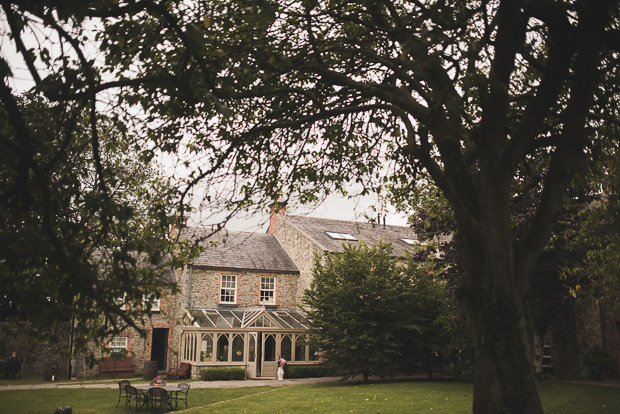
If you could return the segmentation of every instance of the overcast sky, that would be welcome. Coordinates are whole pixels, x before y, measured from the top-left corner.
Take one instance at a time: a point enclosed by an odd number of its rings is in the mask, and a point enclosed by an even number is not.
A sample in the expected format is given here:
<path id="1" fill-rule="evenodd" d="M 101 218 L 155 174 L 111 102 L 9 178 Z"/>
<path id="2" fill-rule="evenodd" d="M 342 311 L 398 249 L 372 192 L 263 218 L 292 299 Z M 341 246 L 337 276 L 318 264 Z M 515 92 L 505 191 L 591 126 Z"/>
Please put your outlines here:
<path id="1" fill-rule="evenodd" d="M 300 207 L 287 207 L 287 214 L 330 219 L 365 222 L 369 222 L 367 217 L 376 217 L 376 214 L 372 208 L 378 206 L 377 196 L 372 196 L 358 197 L 354 199 L 348 199 L 341 196 L 334 195 L 328 197 L 324 202 L 316 206 Z M 269 216 L 266 211 L 262 216 L 255 215 L 251 217 L 237 217 L 233 219 L 226 225 L 226 229 L 233 231 L 267 232 Z M 406 226 L 407 217 L 403 215 L 397 214 L 388 205 L 386 213 L 386 224 L 391 225 L 395 225 Z"/>
<path id="2" fill-rule="evenodd" d="M 311 206 L 288 206 L 287 214 L 308 216 L 320 218 L 354 221 L 367 222 L 369 217 L 375 218 L 379 207 L 379 203 L 377 195 L 372 195 L 350 199 L 338 195 L 328 196 L 324 202 Z M 0 52 L 3 58 L 7 60 L 12 68 L 14 77 L 9 81 L 12 88 L 18 91 L 24 91 L 35 85 L 20 55 L 16 53 L 14 43 L 7 37 L 8 28 L 4 19 L 0 19 Z M 230 220 L 226 226 L 229 231 L 266 232 L 270 214 L 266 211 L 263 215 L 255 214 L 249 217 L 240 215 Z M 395 213 L 388 205 L 385 209 L 387 225 L 406 225 L 406 217 Z M 201 219 L 197 213 L 190 220 L 189 225 L 201 225 Z M 214 223 L 211 218 L 209 222 Z"/>

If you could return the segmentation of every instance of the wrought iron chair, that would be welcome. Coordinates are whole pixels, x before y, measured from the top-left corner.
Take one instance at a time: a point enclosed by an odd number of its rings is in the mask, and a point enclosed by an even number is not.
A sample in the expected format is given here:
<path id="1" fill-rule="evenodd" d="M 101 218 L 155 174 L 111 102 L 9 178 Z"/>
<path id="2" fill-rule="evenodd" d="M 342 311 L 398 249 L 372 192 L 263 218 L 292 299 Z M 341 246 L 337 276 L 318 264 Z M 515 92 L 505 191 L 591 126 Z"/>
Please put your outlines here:
<path id="1" fill-rule="evenodd" d="M 175 401 L 175 408 L 178 408 L 178 402 L 180 401 L 184 401 L 187 409 L 188 407 L 187 399 L 189 388 L 190 388 L 190 384 L 186 383 L 179 383 L 178 386 L 179 390 L 175 390 L 174 393 L 170 398 Z"/>
<path id="2" fill-rule="evenodd" d="M 127 385 L 126 388 L 127 395 L 127 399 L 129 403 L 130 409 L 132 400 L 135 404 L 135 411 L 145 406 L 148 400 L 141 391 L 130 385 Z"/>
<path id="3" fill-rule="evenodd" d="M 131 385 L 129 380 L 122 380 L 118 382 L 119 390 L 119 394 L 118 401 L 116 406 L 117 408 L 119 404 L 121 400 L 121 399 L 125 399 L 125 406 L 127 405 L 128 401 L 127 386 Z"/>
<path id="4" fill-rule="evenodd" d="M 165 388 L 159 388 L 153 387 L 148 390 L 148 402 L 147 413 L 152 408 L 158 406 L 165 411 L 167 405 L 171 406 L 168 393 Z"/>
<path id="5" fill-rule="evenodd" d="M 191 377 L 191 364 L 184 362 L 182 363 L 181 363 L 178 369 L 174 369 L 170 371 L 167 372 L 168 378 L 171 379 L 179 379 L 177 378 L 190 379 Z"/>

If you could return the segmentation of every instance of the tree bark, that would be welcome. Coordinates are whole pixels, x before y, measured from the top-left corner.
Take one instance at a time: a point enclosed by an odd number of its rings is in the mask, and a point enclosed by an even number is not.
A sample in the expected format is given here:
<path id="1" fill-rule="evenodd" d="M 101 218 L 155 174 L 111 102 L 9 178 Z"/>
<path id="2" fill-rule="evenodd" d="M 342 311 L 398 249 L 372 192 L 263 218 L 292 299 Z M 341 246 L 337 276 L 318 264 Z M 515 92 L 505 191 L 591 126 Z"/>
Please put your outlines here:
<path id="1" fill-rule="evenodd" d="M 475 219 L 479 225 L 479 231 L 469 233 L 462 231 L 468 264 L 468 270 L 463 281 L 461 299 L 465 309 L 474 359 L 474 413 L 517 413 L 538 414 L 543 412 L 538 393 L 529 343 L 529 334 L 524 313 L 524 292 L 522 280 L 524 275 L 516 271 L 515 251 L 510 194 L 511 175 L 502 170 L 502 166 L 493 155 L 493 145 L 488 143 L 482 150 L 480 161 L 478 196 L 478 209 Z"/>
<path id="2" fill-rule="evenodd" d="M 474 392 L 473 413 L 522 413 L 535 414 L 543 412 L 539 398 L 529 346 L 529 335 L 524 318 L 522 298 L 514 294 L 507 294 L 502 287 L 492 287 L 487 282 L 484 295 L 466 295 L 463 301 L 466 310 L 474 358 Z M 494 277 L 488 272 L 483 277 L 488 280 Z M 498 261 L 490 257 L 490 261 Z"/>

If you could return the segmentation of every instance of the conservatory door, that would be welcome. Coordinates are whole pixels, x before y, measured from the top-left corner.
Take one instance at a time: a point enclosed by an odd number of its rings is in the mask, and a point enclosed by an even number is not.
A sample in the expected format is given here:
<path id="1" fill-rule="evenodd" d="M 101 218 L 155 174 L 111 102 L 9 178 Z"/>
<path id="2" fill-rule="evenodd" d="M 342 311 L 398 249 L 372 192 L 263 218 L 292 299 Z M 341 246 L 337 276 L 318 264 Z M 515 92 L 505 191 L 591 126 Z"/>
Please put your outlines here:
<path id="1" fill-rule="evenodd" d="M 257 361 L 260 357 L 259 350 L 257 346 L 258 338 L 258 333 L 249 333 L 248 336 L 247 361 L 247 366 L 246 371 L 249 378 L 256 378 L 259 374 L 258 372 Z"/>
<path id="2" fill-rule="evenodd" d="M 262 358 L 261 377 L 276 377 L 277 373 L 276 348 L 276 334 L 263 334 L 262 343 Z"/>

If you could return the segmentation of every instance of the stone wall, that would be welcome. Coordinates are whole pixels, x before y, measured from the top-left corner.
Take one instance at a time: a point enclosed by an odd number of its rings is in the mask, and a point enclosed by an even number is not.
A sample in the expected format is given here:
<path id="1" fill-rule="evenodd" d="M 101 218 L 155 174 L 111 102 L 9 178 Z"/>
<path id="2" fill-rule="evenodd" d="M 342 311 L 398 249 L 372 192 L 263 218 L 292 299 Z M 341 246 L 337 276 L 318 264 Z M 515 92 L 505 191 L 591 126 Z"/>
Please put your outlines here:
<path id="1" fill-rule="evenodd" d="M 601 347 L 614 354 L 620 364 L 620 307 L 609 309 L 602 307 L 592 295 L 581 295 L 574 302 L 572 309 L 561 313 L 559 312 L 553 317 L 549 328 L 552 353 L 553 377 L 570 379 L 591 377 L 590 368 L 584 363 L 584 357 L 595 347 Z M 536 361 L 538 362 L 542 347 L 541 342 L 537 340 Z"/>
<path id="2" fill-rule="evenodd" d="M 146 319 L 138 326 L 144 326 L 146 333 L 146 337 L 141 337 L 138 331 L 132 328 L 126 330 L 117 335 L 128 337 L 128 352 L 132 356 L 134 369 L 137 376 L 141 376 L 145 361 L 151 360 L 152 342 L 153 329 L 159 328 L 168 329 L 167 358 L 166 368 L 176 367 L 178 363 L 177 350 L 182 328 L 176 323 L 183 313 L 182 299 L 181 295 L 172 295 L 172 289 L 168 288 L 163 292 L 160 302 L 161 311 L 152 313 L 151 319 Z M 43 374 L 46 365 L 57 364 L 59 368 L 59 377 L 66 380 L 69 376 L 68 369 L 69 359 L 70 323 L 65 323 L 57 333 L 59 341 L 55 343 L 45 342 L 36 342 L 26 336 L 24 327 L 13 329 L 13 333 L 7 335 L 3 330 L 0 339 L 0 357 L 6 358 L 14 349 L 23 361 L 22 374 L 38 373 Z M 72 371 L 78 378 L 99 376 L 100 372 L 98 364 L 91 366 L 89 362 L 89 354 L 93 354 L 97 361 L 104 356 L 100 347 L 107 347 L 107 339 L 99 343 L 92 342 L 86 351 L 78 354 L 72 360 Z"/>
<path id="3" fill-rule="evenodd" d="M 296 302 L 298 302 L 304 291 L 309 288 L 312 280 L 312 270 L 314 266 L 315 253 L 323 254 L 321 246 L 302 232 L 298 228 L 287 221 L 286 216 L 279 214 L 274 219 L 275 227 L 269 229 L 275 232 L 276 237 L 298 268 L 300 272 L 295 298 Z"/>
<path id="4" fill-rule="evenodd" d="M 295 307 L 295 293 L 297 289 L 297 283 L 298 275 L 290 273 L 278 273 L 251 271 L 226 271 L 193 267 L 195 268 L 184 272 L 183 280 L 187 287 L 183 289 L 185 294 L 184 296 L 189 299 L 185 305 L 192 307 L 219 307 L 219 290 L 222 275 L 237 275 L 237 301 L 236 306 L 243 307 L 259 306 L 260 276 L 276 276 L 276 306 L 289 309 Z"/>
<path id="5" fill-rule="evenodd" d="M 12 352 L 17 352 L 19 358 L 22 362 L 22 374 L 43 374 L 46 366 L 51 365 L 58 365 L 58 379 L 68 379 L 68 370 L 70 338 L 70 323 L 68 322 L 59 326 L 55 333 L 59 341 L 54 342 L 46 341 L 37 341 L 25 335 L 27 328 L 27 324 L 22 324 L 15 326 L 10 326 L 5 323 L 0 324 L 0 358 L 6 360 L 10 356 Z"/>

